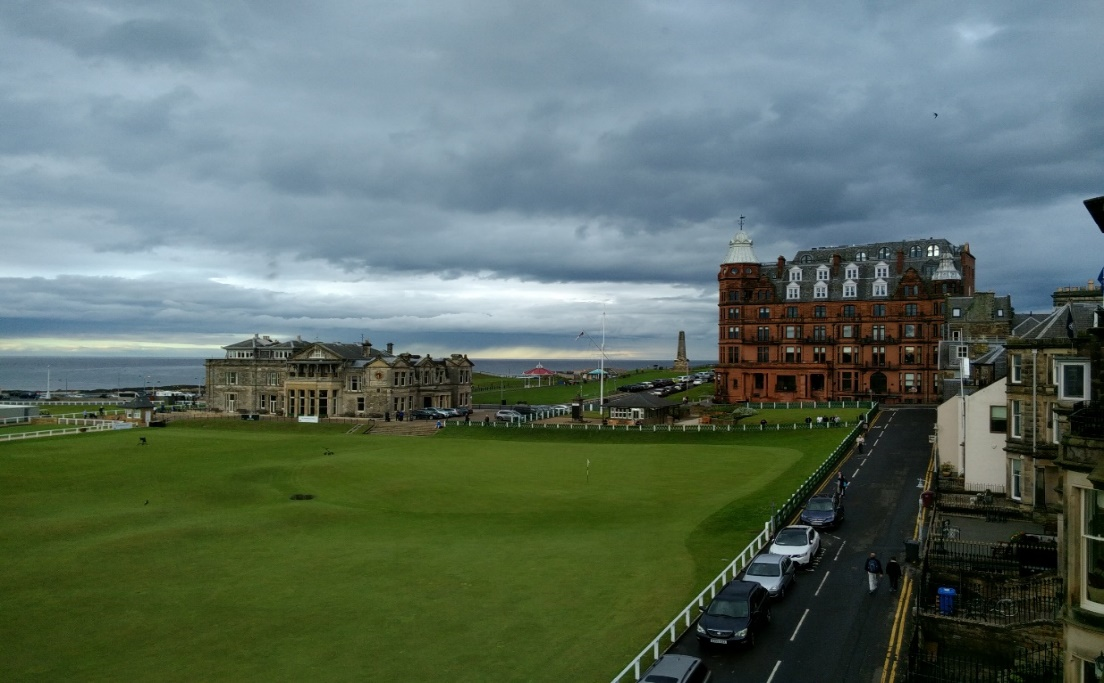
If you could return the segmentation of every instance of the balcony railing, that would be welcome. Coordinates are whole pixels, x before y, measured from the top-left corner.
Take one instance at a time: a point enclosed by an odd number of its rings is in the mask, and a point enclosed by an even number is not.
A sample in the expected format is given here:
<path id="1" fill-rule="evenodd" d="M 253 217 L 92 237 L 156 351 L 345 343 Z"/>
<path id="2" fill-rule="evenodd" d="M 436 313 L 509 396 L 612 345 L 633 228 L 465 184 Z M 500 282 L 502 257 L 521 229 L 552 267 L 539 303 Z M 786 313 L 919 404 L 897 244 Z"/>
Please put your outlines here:
<path id="1" fill-rule="evenodd" d="M 1104 406 L 1087 402 L 1082 402 L 1074 406 L 1074 410 L 1069 416 L 1070 431 L 1073 436 L 1093 438 L 1104 438 Z"/>

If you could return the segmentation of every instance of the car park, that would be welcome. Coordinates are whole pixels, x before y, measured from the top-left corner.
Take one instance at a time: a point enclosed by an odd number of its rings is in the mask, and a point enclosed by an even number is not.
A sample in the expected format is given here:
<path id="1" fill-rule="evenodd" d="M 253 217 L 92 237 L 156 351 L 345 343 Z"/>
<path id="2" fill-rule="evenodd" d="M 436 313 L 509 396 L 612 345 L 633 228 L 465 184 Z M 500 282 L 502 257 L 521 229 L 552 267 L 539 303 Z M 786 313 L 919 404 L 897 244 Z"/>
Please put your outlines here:
<path id="1" fill-rule="evenodd" d="M 755 643 L 756 633 L 770 622 L 770 603 L 768 590 L 758 583 L 736 579 L 725 585 L 708 606 L 704 607 L 696 628 L 696 634 L 702 646 L 745 644 L 752 647 Z"/>
<path id="2" fill-rule="evenodd" d="M 757 556 L 751 560 L 742 573 L 741 578 L 746 581 L 752 581 L 758 583 L 768 590 L 769 595 L 773 598 L 781 598 L 785 596 L 785 591 L 794 584 L 797 565 L 789 556 L 770 553 L 765 553 Z"/>
<path id="3" fill-rule="evenodd" d="M 837 494 L 820 494 L 810 497 L 800 515 L 800 521 L 804 524 L 820 529 L 828 529 L 837 527 L 844 520 L 845 512 L 842 498 Z"/>
<path id="4" fill-rule="evenodd" d="M 410 419 L 415 420 L 430 420 L 443 419 L 435 409 L 429 408 L 412 409 L 407 414 Z"/>
<path id="5" fill-rule="evenodd" d="M 675 654 L 666 654 L 659 657 L 644 673 L 638 683 L 708 683 L 712 676 L 705 664 L 701 659 L 687 655 Z"/>
<path id="6" fill-rule="evenodd" d="M 510 422 L 523 420 L 524 416 L 519 412 L 515 410 L 500 410 L 495 413 L 495 421 L 506 421 Z"/>
<path id="7" fill-rule="evenodd" d="M 789 556 L 798 565 L 803 567 L 809 564 L 820 549 L 820 537 L 817 530 L 807 525 L 790 525 L 779 531 L 769 549 L 769 553 Z"/>

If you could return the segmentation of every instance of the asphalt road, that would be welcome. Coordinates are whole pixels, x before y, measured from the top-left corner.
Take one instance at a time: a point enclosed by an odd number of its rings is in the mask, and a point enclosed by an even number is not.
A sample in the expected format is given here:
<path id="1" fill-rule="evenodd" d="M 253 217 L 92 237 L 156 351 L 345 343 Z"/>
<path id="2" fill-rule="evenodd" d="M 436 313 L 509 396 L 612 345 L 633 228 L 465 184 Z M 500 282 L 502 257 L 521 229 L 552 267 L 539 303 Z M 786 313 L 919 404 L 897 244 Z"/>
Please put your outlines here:
<path id="1" fill-rule="evenodd" d="M 840 467 L 851 482 L 845 498 L 846 519 L 837 530 L 822 533 L 822 549 L 808 570 L 800 571 L 795 587 L 772 606 L 772 623 L 758 635 L 755 648 L 719 649 L 699 646 L 693 627 L 669 651 L 703 657 L 712 672 L 715 683 L 752 682 L 868 683 L 880 681 L 887 662 L 887 650 L 901 592 L 891 594 L 884 578 L 876 594 L 870 596 L 863 566 L 870 552 L 875 552 L 883 564 L 894 554 L 908 573 L 904 541 L 913 537 L 921 492 L 917 481 L 922 478 L 931 454 L 927 436 L 933 432 L 935 409 L 903 408 L 883 411 L 869 428 L 864 454 L 853 453 Z"/>

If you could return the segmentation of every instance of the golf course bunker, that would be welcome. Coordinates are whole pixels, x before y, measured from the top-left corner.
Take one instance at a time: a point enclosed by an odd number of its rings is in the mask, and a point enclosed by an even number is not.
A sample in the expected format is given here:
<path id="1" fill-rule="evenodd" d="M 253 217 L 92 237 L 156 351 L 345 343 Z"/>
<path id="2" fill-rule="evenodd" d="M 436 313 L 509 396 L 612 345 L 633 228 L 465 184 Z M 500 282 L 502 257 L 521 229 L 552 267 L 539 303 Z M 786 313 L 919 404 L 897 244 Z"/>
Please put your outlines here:
<path id="1" fill-rule="evenodd" d="M 290 500 L 311 500 L 315 497 L 313 494 L 301 493 L 297 493 L 290 496 Z"/>

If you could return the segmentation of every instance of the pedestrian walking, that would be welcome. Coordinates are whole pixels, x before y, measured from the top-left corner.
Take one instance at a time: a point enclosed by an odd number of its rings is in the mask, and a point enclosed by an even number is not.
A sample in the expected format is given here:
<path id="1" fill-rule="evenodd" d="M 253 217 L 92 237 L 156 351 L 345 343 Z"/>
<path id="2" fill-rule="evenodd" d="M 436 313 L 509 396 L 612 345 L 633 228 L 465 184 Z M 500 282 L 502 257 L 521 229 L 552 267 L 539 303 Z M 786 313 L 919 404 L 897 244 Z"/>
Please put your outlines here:
<path id="1" fill-rule="evenodd" d="M 849 483 L 842 471 L 839 471 L 837 477 L 837 494 L 842 498 L 845 494 L 846 488 L 848 487 Z"/>
<path id="2" fill-rule="evenodd" d="M 876 590 L 880 576 L 883 572 L 882 566 L 875 553 L 871 552 L 865 564 L 865 570 L 868 577 L 869 593 L 874 594 Z"/>
<path id="3" fill-rule="evenodd" d="M 865 438 L 860 434 L 856 439 L 855 444 L 856 442 L 856 448 L 858 453 L 862 454 L 864 452 Z"/>
<path id="4" fill-rule="evenodd" d="M 889 582 L 891 592 L 896 592 L 902 573 L 901 567 L 894 556 L 891 556 L 885 567 L 885 573 Z"/>

